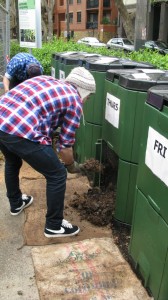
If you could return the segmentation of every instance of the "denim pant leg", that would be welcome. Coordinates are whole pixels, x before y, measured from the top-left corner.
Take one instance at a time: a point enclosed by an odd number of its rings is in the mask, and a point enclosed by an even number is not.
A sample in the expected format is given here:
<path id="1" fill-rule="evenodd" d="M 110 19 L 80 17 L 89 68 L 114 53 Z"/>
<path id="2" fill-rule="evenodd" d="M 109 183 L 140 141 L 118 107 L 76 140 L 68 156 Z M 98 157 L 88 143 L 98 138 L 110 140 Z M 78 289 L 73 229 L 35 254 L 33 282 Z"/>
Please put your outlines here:
<path id="1" fill-rule="evenodd" d="M 11 209 L 19 207 L 22 205 L 22 195 L 19 184 L 19 172 L 22 165 L 22 159 L 13 153 L 8 150 L 5 146 L 0 143 L 0 148 L 5 158 L 5 181 L 7 192 L 7 196 L 9 200 L 11 208 Z"/>
<path id="2" fill-rule="evenodd" d="M 65 191 L 66 187 L 66 181 L 67 173 L 65 168 L 55 153 L 52 147 L 50 146 L 43 145 L 24 139 L 18 137 L 3 133 L 0 130 L 0 150 L 4 147 L 10 152 L 23 159 L 37 171 L 42 174 L 43 174 L 46 179 L 47 183 L 46 189 L 47 199 L 47 207 L 46 222 L 46 226 L 51 229 L 59 229 L 63 218 L 64 202 Z M 10 187 L 8 184 L 8 189 L 7 193 L 10 193 Z"/>
<path id="3" fill-rule="evenodd" d="M 67 172 L 63 164 L 62 164 L 51 146 L 40 145 L 40 151 L 35 151 L 31 154 L 24 156 L 23 159 L 36 170 L 40 173 L 43 174 L 46 179 L 46 188 L 47 206 L 46 223 L 46 227 L 52 229 L 59 229 L 62 222 L 63 217 L 64 203 L 66 184 Z"/>

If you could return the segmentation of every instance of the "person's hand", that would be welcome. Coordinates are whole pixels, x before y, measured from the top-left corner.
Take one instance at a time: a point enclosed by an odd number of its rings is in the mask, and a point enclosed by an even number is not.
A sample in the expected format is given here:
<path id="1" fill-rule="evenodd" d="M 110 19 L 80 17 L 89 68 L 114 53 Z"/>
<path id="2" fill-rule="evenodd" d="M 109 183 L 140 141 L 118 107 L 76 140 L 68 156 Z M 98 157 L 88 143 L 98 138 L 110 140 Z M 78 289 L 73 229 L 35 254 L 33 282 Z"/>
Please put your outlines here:
<path id="1" fill-rule="evenodd" d="M 3 84 L 5 93 L 7 93 L 9 90 L 10 81 L 9 80 L 5 75 L 3 78 Z"/>
<path id="2" fill-rule="evenodd" d="M 65 165 L 70 165 L 74 162 L 73 151 L 72 147 L 68 147 L 66 148 L 62 148 L 59 153 L 60 158 Z"/>
<path id="3" fill-rule="evenodd" d="M 64 166 L 66 167 L 68 172 L 72 174 L 78 173 L 82 173 L 81 172 L 80 166 L 75 160 L 72 164 Z"/>

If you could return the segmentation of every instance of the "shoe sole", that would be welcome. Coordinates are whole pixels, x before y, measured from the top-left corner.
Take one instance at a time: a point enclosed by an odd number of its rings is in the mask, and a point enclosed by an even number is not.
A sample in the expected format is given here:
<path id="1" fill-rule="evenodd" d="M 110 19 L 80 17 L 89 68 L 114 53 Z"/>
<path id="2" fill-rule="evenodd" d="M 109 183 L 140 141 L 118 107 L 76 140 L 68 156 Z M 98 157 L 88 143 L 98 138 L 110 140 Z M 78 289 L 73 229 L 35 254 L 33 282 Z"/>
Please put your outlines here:
<path id="1" fill-rule="evenodd" d="M 23 210 L 31 205 L 34 199 L 33 198 L 32 196 L 31 199 L 29 203 L 21 208 L 21 210 L 17 213 L 12 213 L 10 210 L 10 214 L 13 216 L 16 216 L 20 214 Z M 24 201 L 24 200 L 23 199 L 23 201 Z"/>
<path id="2" fill-rule="evenodd" d="M 73 236 L 79 233 L 80 229 L 80 227 L 78 230 L 73 233 L 69 234 L 55 234 L 51 235 L 53 234 L 48 234 L 44 232 L 45 237 L 50 238 L 64 237 Z"/>

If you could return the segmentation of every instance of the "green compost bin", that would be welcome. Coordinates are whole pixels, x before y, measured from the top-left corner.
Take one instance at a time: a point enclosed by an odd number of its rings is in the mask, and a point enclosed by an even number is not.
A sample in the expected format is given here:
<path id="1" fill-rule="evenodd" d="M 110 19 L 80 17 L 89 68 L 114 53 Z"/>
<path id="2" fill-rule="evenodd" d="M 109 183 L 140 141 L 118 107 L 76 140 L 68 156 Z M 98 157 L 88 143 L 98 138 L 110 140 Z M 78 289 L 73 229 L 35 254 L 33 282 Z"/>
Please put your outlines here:
<path id="1" fill-rule="evenodd" d="M 120 58 L 103 56 L 101 58 L 95 59 L 90 58 L 86 60 L 84 65 L 86 69 L 90 71 L 94 78 L 96 83 L 96 93 L 90 97 L 89 101 L 86 102 L 84 106 L 84 112 L 85 120 L 90 123 L 96 124 L 102 126 L 103 120 L 103 108 L 105 101 L 104 93 L 106 72 L 110 69 L 124 69 L 141 68 L 145 68 L 148 64 L 142 63 L 140 63 L 126 59 L 118 59 Z M 149 64 L 148 65 L 148 67 L 153 68 L 153 66 Z"/>
<path id="2" fill-rule="evenodd" d="M 132 62 L 128 60 L 120 60 L 117 58 L 104 56 L 94 57 L 86 55 L 81 57 L 80 59 L 78 55 L 79 65 L 84 67 L 90 71 L 95 79 L 96 83 L 96 94 L 92 95 L 87 102 L 85 102 L 83 110 L 84 112 L 84 116 L 79 128 L 76 133 L 76 141 L 74 147 L 74 154 L 76 159 L 79 163 L 83 163 L 86 159 L 95 158 L 100 159 L 100 155 L 98 149 L 100 149 L 100 142 L 96 142 L 102 138 L 102 115 L 103 111 L 102 110 L 104 95 L 104 84 L 105 74 L 108 69 L 112 67 L 117 68 L 127 67 L 128 69 L 132 63 Z"/>
<path id="3" fill-rule="evenodd" d="M 80 163 L 84 163 L 87 160 L 91 158 L 100 158 L 97 157 L 98 149 L 100 148 L 99 144 L 100 146 L 99 140 L 101 136 L 102 129 L 100 125 L 96 125 L 86 122 L 83 125 L 83 117 L 81 120 L 80 126 L 77 130 L 76 132 L 76 136 L 74 148 L 74 156 L 76 161 Z"/>
<path id="4" fill-rule="evenodd" d="M 118 174 L 115 207 L 114 219 L 119 222 L 132 225 L 132 217 L 135 197 L 136 177 L 137 179 L 138 162 L 140 143 L 140 138 L 142 127 L 142 119 L 148 88 L 159 83 L 165 85 L 168 83 L 168 77 L 165 76 L 165 72 L 160 70 L 150 70 L 146 69 L 140 70 L 133 70 L 131 75 L 130 70 L 124 72 L 116 70 L 108 70 L 106 77 L 106 104 L 104 116 L 105 116 L 103 124 L 102 138 L 107 144 L 109 148 L 117 154 L 120 160 Z M 112 105 L 109 107 L 110 100 Z"/>
<path id="5" fill-rule="evenodd" d="M 158 213 L 165 221 L 168 225 L 168 85 L 166 86 L 156 86 L 150 89 L 148 93 L 148 97 L 145 106 L 143 122 L 143 129 L 142 133 L 140 153 L 140 157 L 137 180 L 137 186 L 140 191 L 146 196 L 150 204 Z"/>
<path id="6" fill-rule="evenodd" d="M 55 78 L 56 78 L 56 57 L 55 59 L 56 55 L 55 53 L 52 53 L 51 60 L 51 76 Z"/>
<path id="7" fill-rule="evenodd" d="M 64 79 L 68 76 L 72 69 L 76 67 L 81 66 L 81 62 L 85 61 L 88 58 L 96 59 L 100 57 L 101 56 L 100 54 L 83 52 L 79 51 L 80 52 L 70 52 L 72 53 L 66 52 L 61 54 L 59 60 L 59 79 Z"/>
<path id="8" fill-rule="evenodd" d="M 108 70 L 106 74 L 105 87 L 105 95 L 106 99 L 104 107 L 102 134 L 102 138 L 119 157 L 119 158 L 132 163 L 138 163 L 140 141 L 142 121 L 143 111 L 148 89 L 153 86 L 158 84 L 162 84 L 164 85 L 168 83 L 168 79 L 165 75 L 165 72 L 157 69 L 144 69 L 142 70 L 138 68 L 137 70 L 118 70 Z"/>
<path id="9" fill-rule="evenodd" d="M 52 53 L 51 64 L 51 76 L 52 76 L 57 79 L 59 79 L 59 71 L 60 67 L 59 67 L 61 60 L 61 55 L 64 54 L 64 52 L 60 52 L 56 53 Z M 73 52 L 66 52 L 66 53 L 70 53 L 69 54 Z"/>
<path id="10" fill-rule="evenodd" d="M 73 57 L 71 58 L 78 56 L 80 52 L 72 51 L 67 51 L 65 52 L 60 52 L 54 53 L 52 54 L 51 63 L 51 75 L 57 79 L 64 79 L 65 77 L 64 69 L 64 65 L 63 62 L 64 58 L 68 58 Z M 78 60 L 76 61 L 69 63 L 70 64 L 73 66 L 74 64 L 74 66 L 78 64 Z"/>
<path id="11" fill-rule="evenodd" d="M 86 160 L 91 157 L 95 157 L 95 153 L 97 152 L 96 142 L 101 136 L 101 128 L 99 125 L 95 124 L 90 124 L 87 122 L 82 118 L 81 120 L 80 127 L 77 131 L 76 134 L 76 141 L 74 147 L 74 156 L 77 161 L 81 163 L 82 163 Z M 102 55 L 93 53 L 82 52 L 66 53 L 67 52 L 60 54 L 59 65 L 59 78 L 62 79 L 66 78 L 73 68 L 79 66 L 83 66 L 85 60 L 90 59 L 94 60 L 99 58 Z"/>
<path id="12" fill-rule="evenodd" d="M 135 195 L 136 177 L 137 178 L 138 165 L 124 161 L 120 159 L 119 158 L 118 170 L 117 183 L 116 196 L 115 205 L 114 220 L 119 223 L 121 223 L 127 225 L 132 225 L 132 220 L 134 203 Z"/>
<path id="13" fill-rule="evenodd" d="M 132 259 L 135 268 L 139 275 L 141 275 L 142 281 L 147 289 L 150 290 L 155 300 L 168 300 L 168 286 L 167 282 L 168 274 L 168 225 L 155 209 L 149 202 L 146 196 L 138 189 L 136 189 L 136 197 L 134 210 L 133 223 L 132 227 L 130 243 L 129 248 L 129 253 Z"/>
<path id="14" fill-rule="evenodd" d="M 100 160 L 100 153 L 98 156 L 99 143 L 96 142 L 101 139 L 102 135 L 102 109 L 104 86 L 104 79 L 106 70 L 110 67 L 110 64 L 114 63 L 114 66 L 121 67 L 121 65 L 118 58 L 107 57 L 101 56 L 97 58 L 95 57 L 88 57 L 86 56 L 79 59 L 79 65 L 84 67 L 90 71 L 94 77 L 96 82 L 96 95 L 98 95 L 96 112 L 94 112 L 94 108 L 95 108 L 94 104 L 96 96 L 92 94 L 89 99 L 84 104 L 83 111 L 84 113 L 83 120 L 81 120 L 80 126 L 76 133 L 76 141 L 74 147 L 74 155 L 76 159 L 79 163 L 83 163 L 86 160 L 92 158 Z M 90 102 L 88 107 L 87 102 Z M 95 67 L 89 67 L 93 65 Z"/>
<path id="15" fill-rule="evenodd" d="M 144 109 L 143 124 L 142 128 L 141 145 L 137 181 L 135 204 L 133 217 L 133 221 L 129 251 L 136 268 L 140 273 L 146 286 L 150 289 L 155 300 L 166 300 L 168 297 L 168 286 L 167 282 L 168 274 L 168 191 L 168 119 L 168 86 L 161 86 L 157 85 L 149 89 Z"/>
<path id="16" fill-rule="evenodd" d="M 120 59 L 115 57 L 103 56 L 98 57 L 100 58 L 86 56 L 79 60 L 79 64 L 89 70 L 92 74 L 95 79 L 96 83 L 96 93 L 90 97 L 88 101 L 84 105 L 84 116 L 86 127 L 91 129 L 91 133 L 89 134 L 87 129 L 85 134 L 85 126 L 83 122 L 81 122 L 81 126 L 77 131 L 76 138 L 76 142 L 74 146 L 74 151 L 78 161 L 82 163 L 86 159 L 98 157 L 96 158 L 100 161 L 101 152 L 98 156 L 99 142 L 93 145 L 93 141 L 102 139 L 102 130 L 103 114 L 104 96 L 104 85 L 105 77 L 107 70 L 113 68 L 114 70 L 119 69 L 125 69 L 140 68 L 144 69 L 148 67 L 149 68 L 155 68 L 150 64 L 137 62 L 126 59 Z M 89 141 L 88 136 L 94 137 Z M 92 151 L 89 150 L 92 149 Z"/>

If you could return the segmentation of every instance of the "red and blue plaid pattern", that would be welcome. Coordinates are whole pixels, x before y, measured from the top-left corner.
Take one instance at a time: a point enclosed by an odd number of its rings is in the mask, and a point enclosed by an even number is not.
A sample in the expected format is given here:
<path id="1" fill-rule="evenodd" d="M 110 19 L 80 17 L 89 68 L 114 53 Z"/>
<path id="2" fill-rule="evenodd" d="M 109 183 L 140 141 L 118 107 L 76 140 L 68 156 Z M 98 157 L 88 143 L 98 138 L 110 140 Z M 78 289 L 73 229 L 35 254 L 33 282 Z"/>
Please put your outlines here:
<path id="1" fill-rule="evenodd" d="M 39 142 L 40 144 L 51 145 L 53 132 L 60 126 L 61 128 L 59 137 L 60 147 L 65 146 L 72 146 L 75 141 L 75 130 L 79 127 L 82 110 L 82 101 L 76 89 L 72 85 L 56 79 L 50 76 L 38 76 L 25 81 L 14 88 L 0 98 L 0 130 L 7 133 L 28 139 L 34 142 Z"/>

